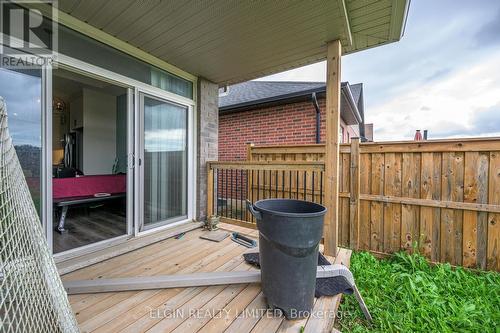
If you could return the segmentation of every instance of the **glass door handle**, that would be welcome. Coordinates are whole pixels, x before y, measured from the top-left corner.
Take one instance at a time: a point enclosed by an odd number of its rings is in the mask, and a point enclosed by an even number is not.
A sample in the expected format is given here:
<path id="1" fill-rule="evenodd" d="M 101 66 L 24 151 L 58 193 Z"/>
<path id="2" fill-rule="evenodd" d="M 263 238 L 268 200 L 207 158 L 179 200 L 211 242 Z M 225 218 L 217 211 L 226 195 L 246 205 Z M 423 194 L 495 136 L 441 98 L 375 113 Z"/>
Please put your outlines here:
<path id="1" fill-rule="evenodd" d="M 133 169 L 135 165 L 134 161 L 135 155 L 133 154 L 128 154 L 128 162 L 127 160 L 128 167 L 129 169 Z"/>

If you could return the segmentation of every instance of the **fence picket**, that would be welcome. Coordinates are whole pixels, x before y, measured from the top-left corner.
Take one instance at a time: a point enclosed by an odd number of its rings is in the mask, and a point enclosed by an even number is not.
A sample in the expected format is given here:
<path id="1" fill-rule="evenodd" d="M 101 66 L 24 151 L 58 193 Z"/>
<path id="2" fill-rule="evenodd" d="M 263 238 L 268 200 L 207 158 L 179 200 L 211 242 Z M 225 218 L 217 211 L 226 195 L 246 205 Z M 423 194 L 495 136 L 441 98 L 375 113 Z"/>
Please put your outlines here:
<path id="1" fill-rule="evenodd" d="M 420 250 L 423 255 L 430 259 L 432 258 L 432 248 L 437 244 L 433 242 L 434 220 L 434 208 L 428 207 L 421 207 L 420 212 L 420 227 L 421 239 Z M 432 192 L 434 184 L 434 158 L 433 153 L 422 153 L 421 162 L 421 198 L 426 199 L 432 199 Z"/>
<path id="2" fill-rule="evenodd" d="M 359 232 L 359 248 L 362 250 L 370 250 L 371 219 L 370 202 L 368 201 L 359 201 L 360 208 L 359 225 L 360 223 Z M 371 186 L 371 154 L 360 154 L 360 194 L 369 194 Z"/>
<path id="3" fill-rule="evenodd" d="M 496 213 L 490 213 L 488 217 L 487 242 L 487 268 L 490 270 L 500 271 L 500 214 Z M 490 152 L 490 160 L 489 191 L 489 204 L 500 204 L 500 152 Z"/>
<path id="4" fill-rule="evenodd" d="M 383 215 L 383 203 L 373 201 L 371 204 L 371 236 L 370 249 L 379 252 L 383 252 L 383 238 L 384 234 Z M 372 171 L 371 194 L 378 195 L 383 194 L 384 188 L 384 154 L 372 154 Z"/>
<path id="5" fill-rule="evenodd" d="M 345 247 L 349 247 L 350 241 L 350 213 L 349 198 L 340 197 L 339 200 L 339 244 Z M 341 164 L 339 167 L 339 193 L 348 193 L 350 186 L 350 154 L 341 153 L 340 156 Z"/>
<path id="6" fill-rule="evenodd" d="M 463 210 L 447 209 L 442 209 L 441 216 L 441 260 L 449 262 L 455 265 L 460 265 L 462 262 L 462 252 L 463 214 Z M 459 152 L 449 152 L 443 153 L 442 178 L 442 200 L 463 202 L 464 166 L 464 160 L 463 153 Z"/>
<path id="7" fill-rule="evenodd" d="M 420 198 L 420 175 L 421 153 L 402 153 L 402 196 L 410 198 Z M 420 236 L 420 228 L 419 217 L 420 207 L 414 205 L 402 204 L 401 221 L 401 246 L 408 251 L 412 251 L 412 249 L 415 244 L 419 244 Z"/>
<path id="8" fill-rule="evenodd" d="M 476 255 L 477 243 L 477 219 L 478 215 L 477 212 L 471 211 L 464 211 L 463 216 L 463 256 L 462 261 L 464 267 L 475 267 L 477 259 Z M 478 172 L 479 156 L 479 152 L 466 152 L 464 161 L 465 165 L 464 180 L 464 202 L 468 202 L 472 203 L 477 202 L 479 176 Z"/>
<path id="9" fill-rule="evenodd" d="M 401 228 L 401 204 L 395 203 L 387 203 L 384 207 L 384 252 L 391 253 L 399 251 L 401 244 L 400 236 Z M 401 174 L 402 170 L 401 159 L 402 158 L 400 153 L 385 153 L 385 170 L 384 195 L 401 196 L 402 190 L 401 188 L 402 184 Z"/>

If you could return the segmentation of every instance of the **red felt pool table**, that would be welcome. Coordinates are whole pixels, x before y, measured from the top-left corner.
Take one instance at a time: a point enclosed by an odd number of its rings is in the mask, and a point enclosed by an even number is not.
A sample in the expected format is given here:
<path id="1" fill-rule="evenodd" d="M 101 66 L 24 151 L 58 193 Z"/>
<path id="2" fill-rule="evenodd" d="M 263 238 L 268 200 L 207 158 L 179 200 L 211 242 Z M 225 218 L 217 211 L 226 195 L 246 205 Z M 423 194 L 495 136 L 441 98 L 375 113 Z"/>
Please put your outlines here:
<path id="1" fill-rule="evenodd" d="M 60 216 L 57 231 L 61 233 L 67 231 L 64 227 L 66 215 L 70 206 L 83 206 L 98 202 L 123 198 L 126 196 L 126 174 L 118 174 L 116 175 L 95 175 L 66 178 L 53 178 L 53 203 L 55 207 L 60 208 Z"/>

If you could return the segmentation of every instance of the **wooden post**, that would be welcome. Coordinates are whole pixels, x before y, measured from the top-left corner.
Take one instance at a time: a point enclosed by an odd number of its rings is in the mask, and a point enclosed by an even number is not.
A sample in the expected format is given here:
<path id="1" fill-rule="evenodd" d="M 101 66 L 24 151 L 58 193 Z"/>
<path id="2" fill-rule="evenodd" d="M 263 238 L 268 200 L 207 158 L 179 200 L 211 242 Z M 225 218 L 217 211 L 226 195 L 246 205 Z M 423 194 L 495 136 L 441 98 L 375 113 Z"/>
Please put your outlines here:
<path id="1" fill-rule="evenodd" d="M 327 67 L 326 90 L 326 132 L 325 155 L 325 204 L 327 211 L 325 218 L 324 234 L 325 254 L 327 255 L 336 256 L 338 243 L 338 218 L 339 170 L 339 134 L 340 118 L 341 60 L 341 44 L 338 39 L 327 44 Z"/>
<path id="2" fill-rule="evenodd" d="M 254 146 L 254 144 L 250 142 L 249 141 L 246 145 L 247 153 L 247 161 L 252 161 L 253 157 L 252 153 L 252 149 Z"/>
<path id="3" fill-rule="evenodd" d="M 210 163 L 207 163 L 207 219 L 214 215 L 214 200 L 213 202 L 214 194 L 214 170 L 211 166 Z"/>
<path id="4" fill-rule="evenodd" d="M 358 250 L 359 238 L 359 220 L 360 208 L 359 204 L 360 188 L 360 174 L 359 163 L 360 157 L 359 152 L 359 148 L 360 138 L 351 138 L 350 175 L 350 207 L 349 230 L 350 248 L 354 250 Z"/>
<path id="5" fill-rule="evenodd" d="M 249 170 L 246 170 L 247 176 L 247 200 L 252 200 L 253 183 L 253 179 L 252 175 L 253 171 Z M 247 152 L 247 159 L 246 157 L 247 162 L 251 162 L 253 159 L 252 149 L 254 146 L 254 144 L 250 142 L 247 142 L 246 146 Z M 253 222 L 257 223 L 254 219 L 253 215 L 250 214 L 246 208 L 245 210 L 245 217 L 246 221 Z"/>

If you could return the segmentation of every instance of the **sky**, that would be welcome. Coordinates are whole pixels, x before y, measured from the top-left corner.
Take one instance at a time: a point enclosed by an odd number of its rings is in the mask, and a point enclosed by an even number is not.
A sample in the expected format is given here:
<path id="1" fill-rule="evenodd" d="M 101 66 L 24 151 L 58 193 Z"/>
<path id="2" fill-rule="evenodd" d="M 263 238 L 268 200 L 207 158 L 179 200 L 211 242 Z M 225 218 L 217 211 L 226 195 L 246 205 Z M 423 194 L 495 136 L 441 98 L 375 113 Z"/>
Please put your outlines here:
<path id="1" fill-rule="evenodd" d="M 14 145 L 29 145 L 37 147 L 41 147 L 41 82 L 40 71 L 36 70 L 21 72 L 16 72 L 0 68 L 0 96 L 4 98 L 7 110 L 9 130 Z"/>
<path id="2" fill-rule="evenodd" d="M 429 139 L 486 136 L 500 136 L 500 0 L 412 0 L 403 38 L 398 42 L 348 55 L 342 57 L 342 81 L 348 81 L 352 84 L 362 82 L 364 86 L 365 114 L 367 123 L 374 123 L 374 137 L 376 141 L 413 139 L 416 129 L 429 130 Z M 293 81 L 325 81 L 326 71 L 325 61 L 267 77 L 260 80 Z"/>

